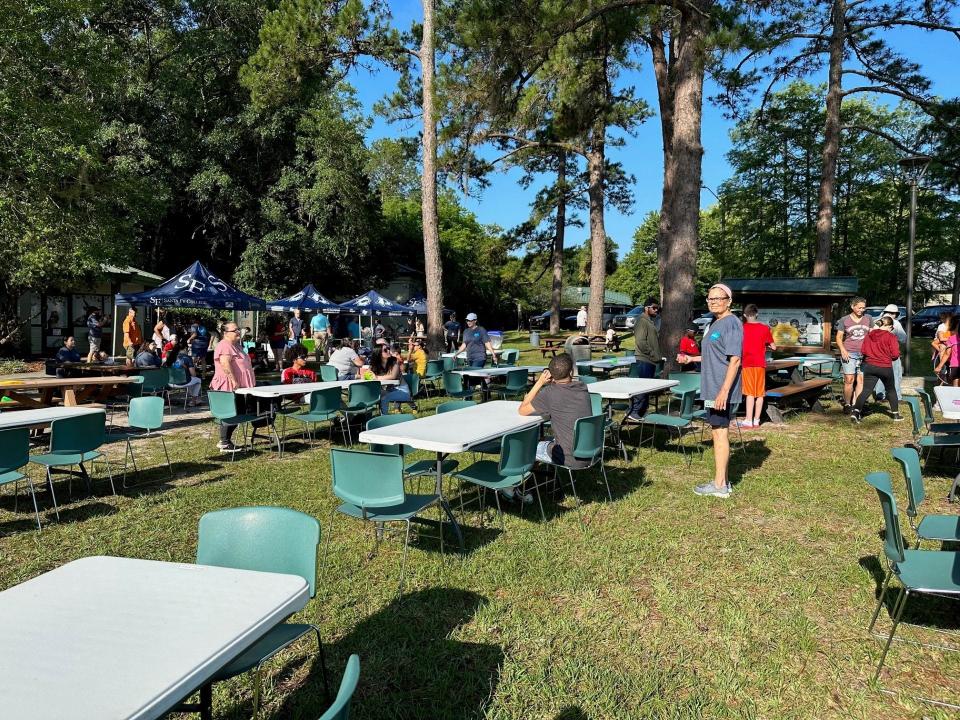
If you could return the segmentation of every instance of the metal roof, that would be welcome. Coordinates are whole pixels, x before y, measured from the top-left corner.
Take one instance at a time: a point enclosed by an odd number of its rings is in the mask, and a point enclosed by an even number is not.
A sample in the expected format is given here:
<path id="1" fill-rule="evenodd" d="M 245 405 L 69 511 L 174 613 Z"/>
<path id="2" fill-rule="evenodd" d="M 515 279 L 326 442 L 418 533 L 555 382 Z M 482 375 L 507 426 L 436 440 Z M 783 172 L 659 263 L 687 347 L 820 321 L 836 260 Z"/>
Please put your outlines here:
<path id="1" fill-rule="evenodd" d="M 858 290 L 859 282 L 856 277 L 846 276 L 837 277 L 814 277 L 806 278 L 784 277 L 750 278 L 730 278 L 721 280 L 735 293 L 792 294 L 819 296 L 846 296 L 855 294 Z"/>

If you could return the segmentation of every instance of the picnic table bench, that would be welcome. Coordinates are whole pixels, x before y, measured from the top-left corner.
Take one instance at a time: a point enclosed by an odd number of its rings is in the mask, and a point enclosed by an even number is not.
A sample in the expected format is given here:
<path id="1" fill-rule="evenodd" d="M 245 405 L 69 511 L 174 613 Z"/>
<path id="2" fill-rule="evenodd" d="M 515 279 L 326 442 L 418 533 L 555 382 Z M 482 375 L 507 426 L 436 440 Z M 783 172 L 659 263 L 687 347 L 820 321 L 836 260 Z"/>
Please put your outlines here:
<path id="1" fill-rule="evenodd" d="M 823 411 L 819 401 L 821 396 L 832 382 L 829 378 L 814 378 L 781 386 L 768 388 L 765 394 L 767 414 L 774 423 L 782 423 L 784 413 L 805 404 L 809 409 L 819 412 Z"/>
<path id="2" fill-rule="evenodd" d="M 552 358 L 559 352 L 563 350 L 567 337 L 559 336 L 541 336 L 540 340 L 543 345 L 539 349 L 544 359 L 549 353 Z"/>
<path id="3" fill-rule="evenodd" d="M 605 335 L 596 335 L 590 336 L 590 345 L 591 349 L 619 351 L 622 342 L 631 336 L 630 332 L 620 335 L 615 335 L 611 343 L 608 345 Z"/>

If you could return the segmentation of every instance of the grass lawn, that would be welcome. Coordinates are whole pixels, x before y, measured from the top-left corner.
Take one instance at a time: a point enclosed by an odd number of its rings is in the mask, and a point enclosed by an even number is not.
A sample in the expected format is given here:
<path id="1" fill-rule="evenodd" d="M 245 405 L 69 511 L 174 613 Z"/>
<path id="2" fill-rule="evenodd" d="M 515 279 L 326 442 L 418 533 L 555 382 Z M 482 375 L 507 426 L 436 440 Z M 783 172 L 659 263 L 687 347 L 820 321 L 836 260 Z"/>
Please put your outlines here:
<path id="1" fill-rule="evenodd" d="M 871 470 L 890 470 L 900 501 L 904 484 L 888 449 L 909 442 L 909 422 L 895 424 L 878 412 L 856 428 L 832 405 L 824 415 L 794 415 L 785 426 L 745 432 L 746 448 L 732 456 L 733 495 L 728 501 L 694 496 L 692 486 L 711 477 L 712 453 L 688 466 L 674 448 L 645 449 L 628 460 L 607 460 L 614 501 L 607 503 L 596 473 L 578 481 L 586 524 L 582 527 L 569 495 L 548 501 L 546 524 L 536 512 L 509 510 L 504 533 L 494 522 L 481 529 L 479 514 L 468 515 L 466 555 L 440 554 L 437 542 L 425 534 L 410 547 L 405 598 L 396 600 L 402 539 L 392 534 L 371 559 L 372 534 L 346 518 L 336 520 L 328 566 L 317 595 L 298 617 L 323 628 L 333 683 L 337 683 L 349 653 L 359 653 L 363 667 L 354 705 L 356 718 L 471 718 L 569 720 L 612 718 L 946 718 L 954 715 L 908 699 L 883 696 L 868 684 L 881 647 L 866 631 L 882 575 L 879 502 L 862 477 Z M 282 461 L 265 449 L 232 464 L 218 454 L 204 413 L 174 417 L 167 439 L 177 477 L 170 482 L 158 448 L 144 444 L 139 456 L 153 485 L 113 498 L 99 482 L 97 498 L 69 500 L 63 487 L 61 519 L 36 532 L 23 495 L 16 516 L 9 490 L 0 499 L 0 588 L 6 588 L 78 557 L 101 554 L 193 562 L 198 518 L 210 509 L 246 505 L 284 505 L 316 516 L 326 534 L 333 505 L 327 440 L 308 447 L 293 439 Z M 307 639 L 273 662 L 265 683 L 264 718 L 317 718 L 325 707 L 314 647 Z M 948 654 L 896 643 L 888 659 L 888 681 L 915 694 L 960 701 L 960 659 Z M 247 677 L 215 686 L 215 716 L 223 718 L 250 717 L 252 691 Z M 928 473 L 928 512 L 956 513 L 946 502 L 950 467 Z M 914 601 L 918 616 L 956 627 L 956 608 Z M 430 413 L 437 400 L 420 402 L 419 414 Z M 890 627 L 883 613 L 879 629 Z M 921 636 L 905 627 L 903 636 Z"/>

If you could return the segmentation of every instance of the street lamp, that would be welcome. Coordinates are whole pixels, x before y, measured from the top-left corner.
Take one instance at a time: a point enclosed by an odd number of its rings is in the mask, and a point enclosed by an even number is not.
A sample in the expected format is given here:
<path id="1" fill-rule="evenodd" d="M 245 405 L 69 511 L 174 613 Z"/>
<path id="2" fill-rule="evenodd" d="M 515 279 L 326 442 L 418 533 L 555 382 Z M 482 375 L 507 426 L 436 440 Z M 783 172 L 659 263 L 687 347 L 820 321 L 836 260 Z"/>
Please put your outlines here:
<path id="1" fill-rule="evenodd" d="M 918 183 L 922 178 L 931 160 L 928 156 L 915 155 L 902 158 L 899 163 L 911 187 L 911 196 L 909 234 L 909 243 L 907 277 L 907 326 L 906 330 L 907 342 L 907 349 L 904 361 L 904 374 L 909 376 L 911 351 L 913 304 L 915 236 L 916 229 L 917 191 Z"/>

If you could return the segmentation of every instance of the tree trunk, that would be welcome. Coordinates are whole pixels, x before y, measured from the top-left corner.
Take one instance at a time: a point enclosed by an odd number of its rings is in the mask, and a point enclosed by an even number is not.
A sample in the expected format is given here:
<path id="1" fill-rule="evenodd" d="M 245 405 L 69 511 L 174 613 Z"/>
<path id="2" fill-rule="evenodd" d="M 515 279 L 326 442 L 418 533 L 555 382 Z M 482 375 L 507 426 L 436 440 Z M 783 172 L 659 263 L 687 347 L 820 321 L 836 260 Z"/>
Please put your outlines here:
<path id="1" fill-rule="evenodd" d="M 566 167 L 567 159 L 566 152 L 561 151 L 558 156 L 559 161 L 557 180 L 558 196 L 557 201 L 555 233 L 553 247 L 553 269 L 551 301 L 550 334 L 555 336 L 560 330 L 564 252 L 566 216 Z"/>
<path id="2" fill-rule="evenodd" d="M 960 304 L 960 254 L 954 259 L 954 272 L 951 304 L 956 305 Z"/>
<path id="3" fill-rule="evenodd" d="M 669 153 L 665 147 L 663 206 L 661 212 L 661 246 L 667 251 L 659 256 L 664 314 L 660 330 L 660 343 L 665 352 L 669 369 L 675 369 L 675 351 L 693 311 L 700 211 L 699 206 L 703 149 L 701 142 L 704 67 L 702 54 L 706 28 L 703 14 L 688 11 L 681 17 L 676 38 L 676 54 L 670 70 L 673 133 Z M 700 3 L 707 10 L 711 3 Z"/>
<path id="4" fill-rule="evenodd" d="M 428 346 L 431 353 L 440 353 L 444 345 L 443 330 L 443 296 L 442 269 L 438 228 L 436 174 L 437 148 L 437 135 L 434 102 L 435 48 L 434 43 L 434 0 L 423 0 L 423 15 L 422 40 L 419 55 L 421 61 L 423 129 L 422 137 L 423 168 L 421 181 L 422 195 L 421 204 L 424 250 L 425 281 L 427 298 L 427 322 Z"/>
<path id="5" fill-rule="evenodd" d="M 662 28 L 657 25 L 652 28 L 650 45 L 658 93 L 664 162 L 664 177 L 659 228 L 656 242 L 658 262 L 658 283 L 660 290 L 659 305 L 664 306 L 663 290 L 665 285 L 664 271 L 665 263 L 663 259 L 667 256 L 668 249 L 666 240 L 669 236 L 665 224 L 667 220 L 664 211 L 672 201 L 672 185 L 668 184 L 666 168 L 667 160 L 672 154 L 673 130 L 673 88 L 670 77 L 670 61 L 665 48 Z"/>
<path id="6" fill-rule="evenodd" d="M 605 287 L 607 250 L 604 217 L 605 190 L 604 185 L 605 157 L 605 125 L 601 120 L 594 128 L 590 148 L 587 154 L 589 181 L 588 191 L 591 252 L 590 287 L 590 299 L 588 309 L 587 330 L 588 334 L 601 334 Z"/>
<path id="7" fill-rule="evenodd" d="M 842 70 L 845 30 L 846 0 L 834 0 L 832 11 L 832 33 L 830 41 L 828 85 L 822 161 L 822 173 L 819 196 L 819 209 L 817 223 L 817 242 L 813 273 L 814 277 L 829 277 L 829 264 L 831 249 L 833 218 L 833 202 L 835 186 L 840 135 L 840 122 Z"/>

